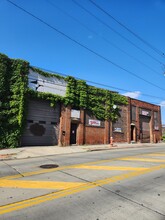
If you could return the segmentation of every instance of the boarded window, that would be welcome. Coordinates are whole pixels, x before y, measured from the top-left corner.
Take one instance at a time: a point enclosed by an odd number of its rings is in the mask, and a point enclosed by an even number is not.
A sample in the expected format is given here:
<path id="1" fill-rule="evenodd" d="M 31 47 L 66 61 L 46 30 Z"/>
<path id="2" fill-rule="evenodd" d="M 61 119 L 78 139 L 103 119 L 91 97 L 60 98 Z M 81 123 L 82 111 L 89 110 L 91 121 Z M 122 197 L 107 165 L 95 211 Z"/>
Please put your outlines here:
<path id="1" fill-rule="evenodd" d="M 136 106 L 132 106 L 131 109 L 131 119 L 132 121 L 136 121 Z"/>
<path id="2" fill-rule="evenodd" d="M 118 119 L 114 124 L 113 122 L 113 132 L 120 132 L 118 133 L 124 132 L 124 128 L 125 118 L 125 113 L 122 109 L 118 112 L 120 113 L 120 117 Z"/>
<path id="3" fill-rule="evenodd" d="M 90 111 L 86 110 L 85 117 L 85 122 L 86 126 L 102 127 L 104 127 L 105 126 L 104 121 L 98 119 L 93 115 L 92 115 Z"/>
<path id="4" fill-rule="evenodd" d="M 158 112 L 154 112 L 154 128 L 155 130 L 159 130 L 159 123 L 158 116 Z"/>
<path id="5" fill-rule="evenodd" d="M 140 115 L 147 116 L 151 117 L 149 116 L 151 116 L 151 111 L 146 109 L 140 109 Z"/>

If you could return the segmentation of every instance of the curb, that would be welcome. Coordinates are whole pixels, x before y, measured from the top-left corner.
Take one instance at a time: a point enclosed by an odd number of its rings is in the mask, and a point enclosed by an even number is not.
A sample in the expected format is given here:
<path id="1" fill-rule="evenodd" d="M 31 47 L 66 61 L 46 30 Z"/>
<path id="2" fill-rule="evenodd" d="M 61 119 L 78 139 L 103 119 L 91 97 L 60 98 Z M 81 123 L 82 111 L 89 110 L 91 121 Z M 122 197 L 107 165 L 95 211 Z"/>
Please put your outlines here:
<path id="1" fill-rule="evenodd" d="M 48 154 L 50 153 L 43 155 L 44 154 L 35 156 L 31 155 L 30 154 L 24 157 L 17 158 L 17 154 L 18 156 L 20 152 L 14 153 L 12 153 L 0 154 L 0 161 L 9 160 L 16 160 L 25 159 L 41 157 L 49 156 L 69 154 L 79 153 L 90 152 L 99 151 L 114 150 L 123 149 L 140 148 L 152 147 L 152 145 L 150 144 L 139 145 L 135 145 L 131 144 L 130 146 L 117 146 L 119 145 L 100 147 L 89 147 L 79 148 L 82 150 L 74 152 L 72 150 L 69 152 L 65 152 L 57 153 L 59 152 Z"/>

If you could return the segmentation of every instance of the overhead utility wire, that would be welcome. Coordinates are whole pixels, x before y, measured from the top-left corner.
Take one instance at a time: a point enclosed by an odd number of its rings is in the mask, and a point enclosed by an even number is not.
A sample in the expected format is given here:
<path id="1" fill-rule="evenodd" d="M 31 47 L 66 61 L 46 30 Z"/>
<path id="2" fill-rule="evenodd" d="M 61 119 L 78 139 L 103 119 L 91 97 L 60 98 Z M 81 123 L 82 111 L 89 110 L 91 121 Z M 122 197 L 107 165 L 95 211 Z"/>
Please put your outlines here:
<path id="1" fill-rule="evenodd" d="M 52 2 L 49 0 L 44 0 L 55 8 L 62 12 L 65 15 L 69 17 L 73 20 L 75 21 L 82 26 L 92 33 L 96 35 L 100 38 L 102 38 L 105 42 L 109 44 L 118 50 L 125 54 L 129 57 L 133 59 L 137 62 L 149 69 L 153 72 L 160 76 L 162 76 L 162 74 L 152 68 L 140 60 L 128 53 L 124 50 L 119 47 L 115 44 L 110 41 L 106 38 L 100 35 L 96 32 L 92 30 L 83 23 L 81 22 L 77 19 L 71 15 L 67 13 L 67 12 L 60 8 Z"/>
<path id="2" fill-rule="evenodd" d="M 121 26 L 133 35 L 138 39 L 145 44 L 154 51 L 158 54 L 165 58 L 165 53 L 158 49 L 154 46 L 152 45 L 140 36 L 134 32 L 129 28 L 118 20 L 108 12 L 105 10 L 95 2 L 92 0 L 87 0 L 90 2 L 96 7 L 103 12 L 109 17 L 112 19 Z"/>
<path id="3" fill-rule="evenodd" d="M 160 87 L 157 85 L 145 79 L 130 71 L 126 69 L 118 64 L 115 63 L 109 59 L 103 56 L 89 48 L 76 40 L 72 38 L 56 28 L 49 24 L 47 22 L 33 14 L 23 8 L 15 3 L 11 2 L 13 1 L 7 0 L 6 1 L 10 3 L 19 9 L 23 11 L 27 14 L 31 16 L 42 23 L 47 26 L 53 30 L 57 32 L 68 39 L 80 46 L 94 54 L 99 57 L 115 66 L 120 69 L 139 79 L 140 79 L 145 82 L 151 85 L 164 91 L 165 91 L 165 89 Z"/>
<path id="4" fill-rule="evenodd" d="M 100 83 L 95 82 L 88 80 L 73 76 L 71 76 L 78 80 L 82 80 L 92 84 L 97 85 L 99 86 L 108 88 L 117 90 L 125 92 L 132 92 L 132 91 L 121 88 L 115 87 L 108 85 Z M 69 76 L 69 75 L 62 73 L 57 72 L 50 70 L 40 67 L 34 66 L 30 66 L 32 67 L 40 69 L 46 72 L 48 72 L 52 74 L 53 76 L 53 74 L 57 74 L 65 77 Z M 164 100 L 164 98 L 163 97 L 153 96 L 148 94 L 142 93 L 140 94 L 147 97 L 149 97 L 154 98 L 162 100 Z M 60 86 L 64 86 L 65 88 L 65 85 L 60 84 Z M 55 83 L 53 81 L 53 84 L 57 84 Z M 52 83 L 52 82 L 49 81 L 49 83 Z M 111 91 L 114 92 L 116 91 Z"/>
<path id="5" fill-rule="evenodd" d="M 32 77 L 28 77 L 29 80 L 33 80 L 28 83 L 34 84 L 32 83 L 36 84 L 36 90 L 38 91 L 38 89 L 37 85 L 42 87 L 43 86 L 44 86 L 44 83 L 55 85 L 62 86 L 60 87 L 65 87 L 65 89 L 66 89 L 66 85 L 60 84 L 50 81 L 44 80 L 46 79 L 41 79 Z M 83 80 L 90 83 L 106 87 L 113 88 L 123 91 L 128 92 L 132 92 L 124 89 L 120 89 L 115 87 L 113 87 L 107 85 L 94 82 L 83 79 L 81 79 L 77 77 L 75 77 L 76 79 Z M 40 67 L 34 66 L 30 66 L 33 67 L 43 70 L 47 72 L 52 73 L 52 77 L 54 73 L 55 74 L 56 74 L 64 76 L 70 76 L 65 74 L 55 72 L 50 70 L 45 69 Z M 146 94 L 141 93 L 141 95 L 154 98 L 158 99 L 162 100 L 160 99 L 164 100 L 164 98 L 163 97 L 159 97 Z M 57 87 L 55 88 L 51 87 L 47 85 L 46 84 L 46 88 L 54 89 L 59 91 L 62 92 L 66 92 L 66 90 L 65 90 L 57 88 Z M 165 104 L 158 103 L 154 102 L 151 103 L 158 105 L 165 106 Z M 39 84 L 38 82 L 42 82 L 43 84 Z M 121 95 L 125 96 L 124 94 Z M 43 92 L 41 91 L 39 91 L 39 92 Z"/>
<path id="6" fill-rule="evenodd" d="M 162 65 L 164 65 L 163 63 L 153 56 L 144 50 L 140 47 L 138 46 L 127 38 L 125 37 L 109 25 L 99 18 L 92 13 L 81 5 L 81 4 L 74 0 L 71 1 L 74 3 L 89 14 L 97 20 L 104 25 L 109 29 L 115 33 L 128 42 L 141 51 L 147 55 L 151 58 L 158 63 Z"/>
<path id="7" fill-rule="evenodd" d="M 31 77 L 28 78 L 31 80 L 35 80 L 33 81 L 41 82 L 54 85 L 58 85 L 66 88 L 67 87 L 61 84 L 62 85 L 60 85 L 54 82 L 48 81 L 43 80 L 45 79 L 38 79 Z M 61 92 L 66 92 L 66 90 L 63 90 L 56 87 L 56 88 L 46 85 L 45 87 L 47 88 L 54 89 L 57 91 L 57 90 Z M 45 84 L 41 84 L 37 83 L 36 86 L 36 91 L 40 92 L 44 92 L 39 90 L 37 89 L 41 86 L 42 88 L 44 85 Z M 163 104 L 155 102 L 151 102 L 149 103 L 158 105 L 162 106 L 165 106 L 165 104 Z M 165 100 L 162 98 L 161 98 L 149 95 L 145 95 L 147 96 L 156 98 L 161 99 Z M 29 83 L 33 84 L 34 82 L 32 81 Z M 143 101 L 146 102 L 148 101 Z M 64 75 L 63 73 L 62 75 Z M 89 92 L 88 94 L 90 94 Z M 125 96 L 124 94 L 123 96 Z"/>
<path id="8" fill-rule="evenodd" d="M 27 79 L 31 80 L 33 80 L 29 82 L 29 83 L 38 85 L 42 87 L 43 86 L 44 86 L 44 83 L 55 85 L 63 87 L 67 88 L 66 87 L 66 85 L 59 84 L 51 81 L 47 81 L 43 79 L 40 78 L 39 80 L 37 77 L 37 79 L 34 77 L 30 77 Z M 159 97 L 145 94 L 141 93 L 141 95 L 149 97 L 158 99 L 163 100 L 165 99 L 163 97 Z M 57 88 L 56 86 L 56 88 L 48 86 L 47 84 L 45 87 L 58 90 L 59 91 L 65 92 L 65 90 Z M 106 85 L 102 84 L 96 83 L 89 81 L 84 80 L 87 82 L 94 84 L 98 84 L 102 86 L 104 85 L 104 86 Z M 127 92 L 132 92 L 127 90 L 122 89 L 119 89 L 124 91 Z M 116 91 L 114 91 L 110 90 L 111 92 L 116 93 L 118 92 Z M 82 80 L 84 79 L 82 79 L 75 77 L 77 79 Z M 39 84 L 38 82 L 42 82 L 43 84 Z M 112 87 L 110 86 L 105 86 L 107 87 Z M 124 93 L 123 96 L 125 96 Z M 64 75 L 63 73 L 62 75 Z"/>

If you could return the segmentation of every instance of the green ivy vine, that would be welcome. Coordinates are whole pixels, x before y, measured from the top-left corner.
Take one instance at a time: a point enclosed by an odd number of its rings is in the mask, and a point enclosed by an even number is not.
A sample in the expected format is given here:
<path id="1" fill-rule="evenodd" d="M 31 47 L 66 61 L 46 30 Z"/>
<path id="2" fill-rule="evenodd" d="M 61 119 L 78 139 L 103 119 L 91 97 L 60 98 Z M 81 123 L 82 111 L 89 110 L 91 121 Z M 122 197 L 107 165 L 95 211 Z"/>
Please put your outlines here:
<path id="1" fill-rule="evenodd" d="M 25 120 L 26 114 L 25 116 L 26 102 L 26 97 L 28 81 L 28 77 L 27 77 L 29 69 L 29 63 L 25 61 L 21 60 L 13 60 L 2 54 L 0 54 L 0 83 L 1 81 L 0 88 L 0 125 L 0 148 L 11 147 L 18 147 Z"/>
<path id="2" fill-rule="evenodd" d="M 28 98 L 31 99 L 35 99 L 46 100 L 50 102 L 50 106 L 53 107 L 55 107 L 58 102 L 63 103 L 65 99 L 64 98 L 64 97 L 57 95 L 51 94 L 53 93 L 38 92 L 31 89 L 28 89 Z"/>
<path id="3" fill-rule="evenodd" d="M 25 61 L 17 59 L 9 59 L 5 54 L 0 54 L 0 148 L 9 148 L 16 147 L 20 146 L 20 139 L 26 123 L 27 105 L 29 99 L 37 99 L 48 100 L 51 106 L 55 106 L 58 101 L 66 106 L 71 106 L 72 108 L 89 110 L 95 117 L 101 120 L 110 120 L 115 121 L 119 116 L 119 107 L 113 108 L 114 105 L 123 105 L 127 104 L 127 98 L 117 93 L 107 90 L 87 85 L 84 80 L 77 80 L 73 77 L 70 76 L 66 77 L 60 76 L 56 74 L 51 74 L 34 67 L 30 67 L 29 63 Z M 54 77 L 65 80 L 67 83 L 66 93 L 65 97 L 64 97 L 50 93 L 38 92 L 28 88 L 28 75 L 30 69 L 46 77 Z"/>
<path id="4" fill-rule="evenodd" d="M 127 98 L 117 93 L 107 90 L 87 85 L 85 81 L 81 80 L 77 80 L 70 76 L 66 78 L 67 84 L 67 88 L 65 100 L 65 104 L 70 106 L 74 108 L 78 108 L 90 110 L 93 115 L 97 118 L 101 120 L 109 120 L 116 121 L 120 115 L 119 112 L 119 105 L 126 105 L 127 103 Z M 114 108 L 114 105 L 116 105 L 116 108 Z"/>
<path id="5" fill-rule="evenodd" d="M 65 77 L 62 76 L 58 74 L 53 73 L 49 73 L 41 70 L 41 69 L 34 67 L 30 66 L 30 69 L 33 70 L 33 71 L 38 73 L 43 76 L 48 77 L 54 77 L 58 79 L 64 79 L 65 81 Z"/>
<path id="6" fill-rule="evenodd" d="M 67 87 L 66 91 L 65 102 L 64 102 L 67 107 L 69 105 L 75 108 L 83 108 L 83 109 L 87 108 L 87 87 L 88 89 L 86 82 L 82 80 L 77 80 L 73 77 L 69 76 L 65 79 L 67 82 Z"/>

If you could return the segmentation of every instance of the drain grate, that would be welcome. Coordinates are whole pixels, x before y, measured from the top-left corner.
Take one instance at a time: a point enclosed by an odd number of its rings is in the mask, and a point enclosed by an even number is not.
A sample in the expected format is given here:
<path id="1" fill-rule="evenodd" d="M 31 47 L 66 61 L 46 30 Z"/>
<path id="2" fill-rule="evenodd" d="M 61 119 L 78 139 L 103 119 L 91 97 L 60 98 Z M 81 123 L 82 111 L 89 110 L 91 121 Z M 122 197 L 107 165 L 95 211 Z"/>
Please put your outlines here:
<path id="1" fill-rule="evenodd" d="M 60 167 L 56 164 L 43 164 L 45 165 L 41 165 L 40 168 L 47 169 L 55 168 Z"/>

